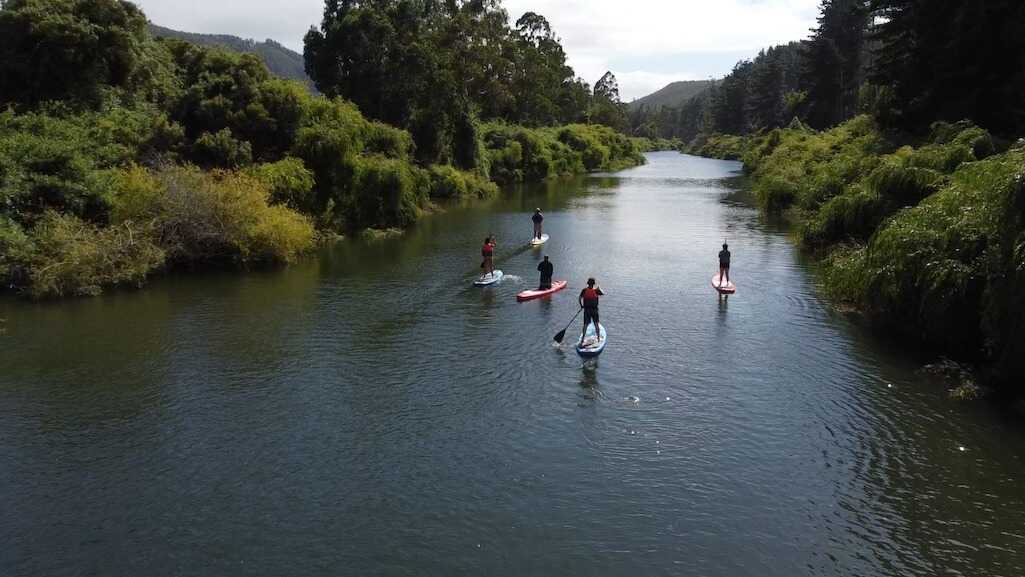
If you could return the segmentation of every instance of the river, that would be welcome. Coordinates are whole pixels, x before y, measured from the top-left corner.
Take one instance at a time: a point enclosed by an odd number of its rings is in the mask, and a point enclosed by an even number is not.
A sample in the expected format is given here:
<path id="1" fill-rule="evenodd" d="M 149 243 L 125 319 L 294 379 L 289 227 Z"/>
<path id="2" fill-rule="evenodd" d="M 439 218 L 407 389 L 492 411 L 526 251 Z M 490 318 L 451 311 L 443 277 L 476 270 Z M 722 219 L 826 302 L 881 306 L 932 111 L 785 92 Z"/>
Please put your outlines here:
<path id="1" fill-rule="evenodd" d="M 737 185 L 738 164 L 655 152 L 644 167 L 508 190 L 499 200 L 456 207 L 428 217 L 402 237 L 370 242 L 345 241 L 302 264 L 280 271 L 182 275 L 158 279 L 145 289 L 53 303 L 0 300 L 0 304 L 0 566 L 4 576 L 148 575 L 618 576 L 975 575 L 1018 577 L 1025 572 L 1025 434 L 985 404 L 957 404 L 917 371 L 920 362 L 867 334 L 821 301 L 814 274 L 781 225 L 760 216 Z M 601 305 L 610 340 L 602 357 L 584 364 L 570 347 L 554 348 L 551 336 L 568 323 L 586 277 L 595 276 L 606 293 Z M 514 294 L 535 284 L 540 255 L 548 254 L 571 287 L 546 301 L 516 303 Z M 496 266 L 510 275 L 494 288 L 472 288 L 481 241 L 490 231 L 498 235 Z M 724 237 L 732 247 L 737 295 L 721 300 L 709 285 Z M 544 209 L 550 242 L 541 250 L 526 249 L 534 206 Z"/>

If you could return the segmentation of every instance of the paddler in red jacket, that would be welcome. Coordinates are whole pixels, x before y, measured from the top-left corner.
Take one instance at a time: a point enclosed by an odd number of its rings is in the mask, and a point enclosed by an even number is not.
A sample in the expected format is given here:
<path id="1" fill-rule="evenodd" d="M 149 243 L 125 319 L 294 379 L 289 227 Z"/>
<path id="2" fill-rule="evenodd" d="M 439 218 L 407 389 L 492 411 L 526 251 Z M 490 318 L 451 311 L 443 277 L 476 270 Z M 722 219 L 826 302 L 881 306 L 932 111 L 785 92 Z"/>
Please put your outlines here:
<path id="1" fill-rule="evenodd" d="M 583 344 L 587 329 L 589 324 L 593 322 L 595 329 L 595 334 L 598 341 L 601 340 L 599 321 L 599 313 L 598 308 L 600 296 L 605 294 L 597 284 L 594 278 L 589 278 L 587 282 L 587 287 L 582 290 L 578 299 L 580 305 L 584 312 L 584 323 L 580 343 Z"/>
<path id="2" fill-rule="evenodd" d="M 483 261 L 481 266 L 484 272 L 481 276 L 488 275 L 493 275 L 494 271 L 493 261 L 494 249 L 496 245 L 496 241 L 490 236 L 485 238 L 481 251 Z"/>

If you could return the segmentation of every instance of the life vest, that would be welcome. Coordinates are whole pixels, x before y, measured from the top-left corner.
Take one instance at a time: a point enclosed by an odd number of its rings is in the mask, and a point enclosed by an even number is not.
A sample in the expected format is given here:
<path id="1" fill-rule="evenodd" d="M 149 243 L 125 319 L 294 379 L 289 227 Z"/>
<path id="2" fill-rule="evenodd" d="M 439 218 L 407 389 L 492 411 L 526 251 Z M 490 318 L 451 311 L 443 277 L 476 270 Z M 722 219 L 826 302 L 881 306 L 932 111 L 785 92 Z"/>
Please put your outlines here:
<path id="1" fill-rule="evenodd" d="M 483 245 L 482 250 L 482 256 L 487 257 L 492 256 L 493 254 L 493 247 L 494 246 L 489 243 Z"/>
<path id="2" fill-rule="evenodd" d="M 599 294 L 597 290 L 593 288 L 589 287 L 584 289 L 583 294 L 583 300 L 585 308 L 595 308 L 598 306 L 599 298 Z"/>

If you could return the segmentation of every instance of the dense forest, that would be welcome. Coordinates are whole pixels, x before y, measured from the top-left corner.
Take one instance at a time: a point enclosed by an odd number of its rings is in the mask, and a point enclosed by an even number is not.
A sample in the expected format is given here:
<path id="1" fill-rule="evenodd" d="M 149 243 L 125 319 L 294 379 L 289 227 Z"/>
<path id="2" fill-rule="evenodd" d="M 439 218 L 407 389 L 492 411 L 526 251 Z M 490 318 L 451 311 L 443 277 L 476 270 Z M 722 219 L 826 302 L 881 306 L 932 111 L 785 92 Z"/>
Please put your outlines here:
<path id="1" fill-rule="evenodd" d="M 799 243 L 822 260 L 825 288 L 836 300 L 862 312 L 876 327 L 949 356 L 985 366 L 992 381 L 1015 393 L 1025 393 L 1025 343 L 1016 332 L 1025 320 L 1025 139 L 1025 4 L 1008 0 L 957 3 L 934 0 L 823 0 L 817 29 L 808 41 L 783 47 L 778 68 L 768 50 L 750 63 L 742 62 L 717 90 L 703 95 L 704 123 L 694 134 L 690 149 L 704 155 L 742 159 L 760 204 L 767 211 L 784 213 L 796 223 Z M 784 114 L 763 116 L 765 102 Z"/>
<path id="2" fill-rule="evenodd" d="M 7 0 L 0 4 L 0 282 L 4 288 L 36 297 L 95 294 L 112 285 L 140 285 L 153 273 L 171 268 L 289 262 L 332 235 L 410 225 L 439 198 L 494 196 L 497 184 L 643 163 L 637 142 L 614 130 L 625 126 L 625 111 L 610 73 L 593 90 L 576 78 L 553 32 L 542 16 L 527 13 L 512 26 L 498 2 L 327 1 L 323 29 L 307 36 L 306 65 L 323 96 L 312 95 L 303 84 L 272 76 L 257 55 L 152 36 L 142 11 L 124 0 Z"/>
<path id="3" fill-rule="evenodd" d="M 826 129 L 862 113 L 872 114 L 888 128 L 924 137 L 933 121 L 955 122 L 966 118 L 1001 136 L 1025 134 L 1025 102 L 1021 97 L 1025 81 L 1025 4 L 1011 0 L 987 0 L 965 3 L 936 0 L 824 0 L 821 5 L 817 25 L 809 39 L 763 50 L 754 59 L 742 61 L 716 86 L 674 106 L 650 107 L 645 115 L 633 115 L 630 125 L 636 133 L 653 126 L 653 136 L 679 139 L 686 145 L 700 145 L 709 134 L 746 135 L 789 125 L 795 120 L 814 129 Z"/>
<path id="4" fill-rule="evenodd" d="M 234 51 L 256 54 L 265 65 L 271 74 L 280 78 L 300 81 L 312 88 L 313 84 L 305 70 L 305 64 L 303 56 L 270 39 L 261 42 L 230 35 L 218 34 L 204 34 L 180 31 L 150 24 L 149 31 L 154 38 L 172 38 L 186 41 L 201 46 L 229 48 Z"/>

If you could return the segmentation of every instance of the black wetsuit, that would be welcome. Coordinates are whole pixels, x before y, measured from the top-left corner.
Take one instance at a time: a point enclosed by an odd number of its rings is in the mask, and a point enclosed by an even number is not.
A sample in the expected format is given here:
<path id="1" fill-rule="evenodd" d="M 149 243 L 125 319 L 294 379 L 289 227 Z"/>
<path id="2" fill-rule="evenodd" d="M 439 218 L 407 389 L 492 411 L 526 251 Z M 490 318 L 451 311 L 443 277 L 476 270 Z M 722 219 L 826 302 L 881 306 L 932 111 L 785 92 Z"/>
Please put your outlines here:
<path id="1" fill-rule="evenodd" d="M 540 277 L 539 290 L 551 289 L 554 267 L 550 261 L 543 261 L 538 265 L 537 269 L 540 273 Z"/>
<path id="2" fill-rule="evenodd" d="M 727 271 L 730 269 L 731 254 L 729 250 L 723 249 L 719 254 L 720 268 Z"/>

